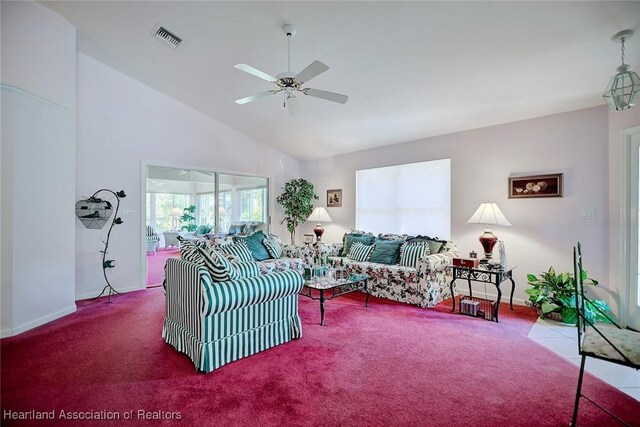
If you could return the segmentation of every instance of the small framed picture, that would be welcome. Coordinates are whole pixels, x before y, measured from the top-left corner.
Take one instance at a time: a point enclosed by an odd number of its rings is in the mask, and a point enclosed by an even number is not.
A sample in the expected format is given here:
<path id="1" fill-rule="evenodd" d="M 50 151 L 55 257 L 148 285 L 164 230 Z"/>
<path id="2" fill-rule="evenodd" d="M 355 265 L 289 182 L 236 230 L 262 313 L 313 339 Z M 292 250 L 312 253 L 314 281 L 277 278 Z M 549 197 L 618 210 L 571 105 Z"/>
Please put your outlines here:
<path id="1" fill-rule="evenodd" d="M 314 239 L 314 235 L 312 234 L 304 234 L 303 237 L 303 243 L 313 243 Z"/>
<path id="2" fill-rule="evenodd" d="M 327 207 L 342 207 L 342 190 L 340 189 L 334 189 L 330 190 L 327 190 Z"/>
<path id="3" fill-rule="evenodd" d="M 562 197 L 563 191 L 563 173 L 530 176 L 508 177 L 509 194 L 509 198 L 531 198 L 554 197 Z"/>

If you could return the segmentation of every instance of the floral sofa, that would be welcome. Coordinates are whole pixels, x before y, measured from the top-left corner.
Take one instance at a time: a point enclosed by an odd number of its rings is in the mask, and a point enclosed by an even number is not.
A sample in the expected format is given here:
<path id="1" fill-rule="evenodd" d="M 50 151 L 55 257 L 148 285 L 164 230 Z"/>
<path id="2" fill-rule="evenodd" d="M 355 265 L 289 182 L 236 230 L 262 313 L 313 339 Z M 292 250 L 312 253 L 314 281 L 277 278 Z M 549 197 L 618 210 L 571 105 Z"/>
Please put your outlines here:
<path id="1" fill-rule="evenodd" d="M 453 258 L 460 255 L 457 245 L 451 241 L 446 241 L 438 253 L 427 255 L 419 260 L 416 267 L 405 267 L 397 264 L 393 265 L 368 262 L 358 262 L 340 255 L 344 243 L 325 244 L 321 245 L 321 252 L 323 257 L 327 257 L 329 263 L 337 267 L 343 267 L 350 273 L 366 274 L 370 276 L 369 287 L 370 293 L 374 296 L 419 306 L 423 308 L 432 307 L 442 301 L 451 297 L 449 285 L 452 279 L 452 272 L 450 266 Z M 302 246 L 285 245 L 284 254 L 288 257 L 303 259 L 306 264 L 312 264 L 317 252 L 313 246 Z M 410 236 L 396 236 L 407 240 Z"/>

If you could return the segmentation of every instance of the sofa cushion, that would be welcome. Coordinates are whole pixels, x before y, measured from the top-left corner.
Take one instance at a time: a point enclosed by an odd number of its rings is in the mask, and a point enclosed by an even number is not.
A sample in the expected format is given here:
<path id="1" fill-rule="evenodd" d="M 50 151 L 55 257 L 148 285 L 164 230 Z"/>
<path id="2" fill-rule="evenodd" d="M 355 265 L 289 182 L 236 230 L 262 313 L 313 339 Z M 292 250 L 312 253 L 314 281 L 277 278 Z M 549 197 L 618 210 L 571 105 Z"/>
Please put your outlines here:
<path id="1" fill-rule="evenodd" d="M 343 246 L 342 251 L 340 255 L 343 256 L 347 256 L 351 247 L 352 243 L 359 242 L 365 245 L 372 245 L 375 240 L 375 237 L 371 235 L 360 234 L 354 233 L 346 233 L 343 238 Z"/>
<path id="2" fill-rule="evenodd" d="M 371 254 L 369 261 L 374 263 L 378 263 L 390 265 L 398 264 L 399 260 L 400 248 L 404 242 L 403 240 L 395 240 L 377 239 L 374 244 L 374 248 Z"/>
<path id="3" fill-rule="evenodd" d="M 265 260 L 270 258 L 270 254 L 262 243 L 265 238 L 264 234 L 261 230 L 248 236 L 238 237 L 233 238 L 236 243 L 241 241 L 245 242 L 251 252 L 253 259 L 259 261 Z"/>
<path id="4" fill-rule="evenodd" d="M 253 257 L 251 252 L 248 247 L 244 241 L 242 241 L 235 243 L 218 245 L 214 248 L 218 251 L 226 255 L 231 255 L 235 257 L 240 261 L 253 261 Z"/>
<path id="5" fill-rule="evenodd" d="M 400 265 L 408 267 L 416 267 L 419 259 L 426 255 L 429 255 L 429 245 L 425 242 L 420 243 L 416 242 L 412 243 L 406 242 L 402 245 L 400 253 Z"/>
<path id="6" fill-rule="evenodd" d="M 194 263 L 200 265 L 205 265 L 203 257 L 198 250 L 198 246 L 192 241 L 183 241 L 180 245 L 180 257 L 186 261 Z"/>
<path id="7" fill-rule="evenodd" d="M 240 275 L 231 263 L 223 256 L 214 250 L 206 250 L 199 247 L 197 249 L 202 256 L 206 267 L 209 271 L 211 277 L 214 282 L 223 282 L 231 280 L 236 280 L 240 278 Z"/>
<path id="8" fill-rule="evenodd" d="M 282 247 L 280 243 L 276 239 L 270 238 L 265 238 L 262 242 L 269 254 L 271 259 L 278 259 L 282 257 Z"/>
<path id="9" fill-rule="evenodd" d="M 357 261 L 364 262 L 368 261 L 372 251 L 373 251 L 373 245 L 366 245 L 360 242 L 354 242 L 351 247 L 347 256 L 350 259 Z"/>
<path id="10" fill-rule="evenodd" d="M 435 254 L 443 252 L 445 248 L 447 241 L 445 240 L 440 240 L 437 238 L 432 238 L 428 236 L 421 236 L 419 235 L 406 240 L 410 243 L 426 242 L 429 246 L 429 254 Z"/>

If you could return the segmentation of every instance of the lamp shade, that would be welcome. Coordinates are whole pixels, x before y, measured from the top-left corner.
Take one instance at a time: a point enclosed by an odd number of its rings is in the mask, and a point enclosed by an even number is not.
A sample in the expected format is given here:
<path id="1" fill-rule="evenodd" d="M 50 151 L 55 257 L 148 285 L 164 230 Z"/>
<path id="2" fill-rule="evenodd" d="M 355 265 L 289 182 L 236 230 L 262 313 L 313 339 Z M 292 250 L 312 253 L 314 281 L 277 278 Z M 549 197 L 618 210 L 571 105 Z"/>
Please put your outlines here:
<path id="1" fill-rule="evenodd" d="M 488 202 L 483 202 L 478 208 L 472 216 L 466 223 L 478 224 L 497 225 L 507 226 L 511 226 L 511 223 L 508 221 L 499 208 L 496 203 Z"/>
<path id="2" fill-rule="evenodd" d="M 309 216 L 308 221 L 315 222 L 332 222 L 332 220 L 328 213 L 324 207 L 315 207 L 311 215 Z"/>
<path id="3" fill-rule="evenodd" d="M 182 216 L 183 212 L 180 208 L 175 207 L 171 209 L 168 215 L 174 218 L 177 218 Z"/>

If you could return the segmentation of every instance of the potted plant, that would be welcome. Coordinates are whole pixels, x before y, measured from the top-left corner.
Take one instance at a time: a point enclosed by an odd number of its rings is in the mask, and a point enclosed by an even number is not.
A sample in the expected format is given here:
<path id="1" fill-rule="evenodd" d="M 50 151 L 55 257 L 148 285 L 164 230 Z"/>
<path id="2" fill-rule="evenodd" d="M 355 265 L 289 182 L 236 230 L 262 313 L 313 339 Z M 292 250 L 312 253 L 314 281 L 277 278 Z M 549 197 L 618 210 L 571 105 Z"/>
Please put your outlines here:
<path id="1" fill-rule="evenodd" d="M 183 213 L 180 219 L 180 222 L 187 223 L 180 228 L 189 232 L 194 232 L 197 228 L 195 215 L 196 205 L 191 205 L 183 209 Z"/>
<path id="2" fill-rule="evenodd" d="M 543 273 L 538 277 L 532 274 L 527 274 L 528 284 L 532 286 L 524 292 L 530 296 L 527 304 L 536 308 L 542 317 L 560 321 L 569 324 L 575 324 L 577 318 L 575 288 L 575 281 L 572 273 L 565 273 L 557 274 L 552 266 L 548 271 Z M 585 300 L 584 315 L 591 322 L 600 321 L 607 322 L 606 317 L 601 314 L 600 310 L 612 317 L 610 308 L 603 300 Z M 598 281 L 588 277 L 584 270 L 582 280 L 584 286 L 598 286 Z"/>
<path id="3" fill-rule="evenodd" d="M 281 223 L 286 222 L 287 229 L 290 233 L 291 239 L 291 244 L 295 244 L 295 230 L 299 224 L 306 221 L 313 211 L 313 199 L 317 200 L 318 196 L 314 192 L 314 186 L 308 181 L 304 179 L 293 179 L 286 182 L 283 193 L 276 198 L 277 202 L 283 207 L 284 213 L 284 218 Z"/>

